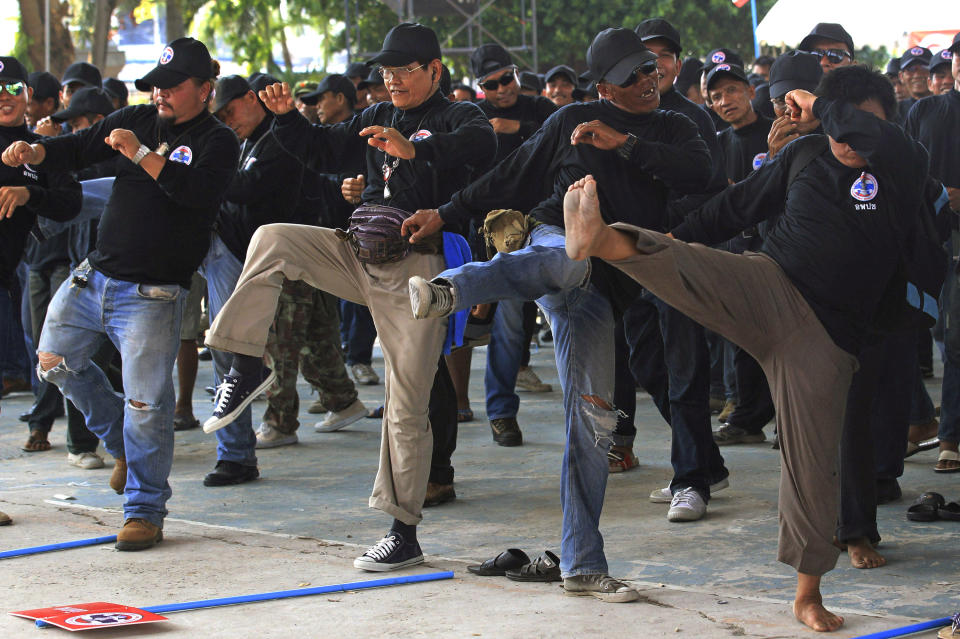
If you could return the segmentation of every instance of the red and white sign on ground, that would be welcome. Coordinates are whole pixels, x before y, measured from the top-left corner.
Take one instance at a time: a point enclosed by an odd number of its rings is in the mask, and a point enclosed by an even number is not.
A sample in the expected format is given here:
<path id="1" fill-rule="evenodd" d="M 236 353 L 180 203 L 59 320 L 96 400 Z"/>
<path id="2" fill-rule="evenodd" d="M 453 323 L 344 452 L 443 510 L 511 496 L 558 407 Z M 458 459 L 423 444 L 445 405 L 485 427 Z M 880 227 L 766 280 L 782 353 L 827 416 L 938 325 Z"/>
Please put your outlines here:
<path id="1" fill-rule="evenodd" d="M 14 612 L 8 614 L 35 620 L 41 620 L 45 622 L 70 631 L 80 631 L 148 623 L 167 620 L 167 618 L 147 611 L 123 605 L 105 602 L 93 602 Z"/>

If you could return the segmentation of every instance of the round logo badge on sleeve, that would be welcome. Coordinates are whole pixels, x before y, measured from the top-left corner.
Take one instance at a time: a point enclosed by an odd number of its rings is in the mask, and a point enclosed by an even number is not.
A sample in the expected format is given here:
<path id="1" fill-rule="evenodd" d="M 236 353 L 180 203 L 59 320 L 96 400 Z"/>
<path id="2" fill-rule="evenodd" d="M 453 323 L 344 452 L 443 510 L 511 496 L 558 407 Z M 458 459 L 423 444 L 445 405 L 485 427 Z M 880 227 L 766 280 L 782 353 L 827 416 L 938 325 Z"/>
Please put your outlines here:
<path id="1" fill-rule="evenodd" d="M 711 56 L 711 61 L 717 64 L 721 63 L 725 61 L 725 53 L 721 51 L 717 51 Z"/>
<path id="2" fill-rule="evenodd" d="M 174 53 L 171 47 L 167 46 L 163 50 L 159 59 L 159 64 L 164 65 L 169 63 L 174 57 Z"/>
<path id="3" fill-rule="evenodd" d="M 411 141 L 414 142 L 420 141 L 428 138 L 432 136 L 432 133 L 428 130 L 424 129 L 420 129 L 413 134 L 410 138 Z"/>
<path id="4" fill-rule="evenodd" d="M 759 169 L 762 165 L 767 156 L 767 153 L 759 153 L 755 155 L 752 161 L 752 166 L 753 170 Z"/>
<path id="5" fill-rule="evenodd" d="M 865 172 L 851 185 L 850 193 L 852 197 L 861 202 L 866 202 L 875 198 L 878 192 L 879 187 L 877 181 L 873 175 Z"/>
<path id="6" fill-rule="evenodd" d="M 169 156 L 169 160 L 185 164 L 186 165 L 190 165 L 192 161 L 192 151 L 188 146 L 182 145 L 172 151 Z"/>

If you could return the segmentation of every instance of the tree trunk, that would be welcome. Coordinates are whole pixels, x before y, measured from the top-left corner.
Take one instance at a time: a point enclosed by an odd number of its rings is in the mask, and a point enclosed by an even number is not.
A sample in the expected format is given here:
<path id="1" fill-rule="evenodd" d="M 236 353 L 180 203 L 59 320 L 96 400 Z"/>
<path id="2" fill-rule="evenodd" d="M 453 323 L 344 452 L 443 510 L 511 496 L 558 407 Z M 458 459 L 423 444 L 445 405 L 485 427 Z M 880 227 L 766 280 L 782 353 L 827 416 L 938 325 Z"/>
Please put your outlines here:
<path id="1" fill-rule="evenodd" d="M 185 36 L 185 24 L 182 4 L 182 0 L 165 0 L 166 12 L 166 42 L 168 43 Z"/>
<path id="2" fill-rule="evenodd" d="M 45 70 L 44 42 L 45 4 L 44 0 L 18 0 L 21 19 L 21 32 L 26 38 L 26 49 L 28 53 L 22 61 L 32 70 Z M 50 63 L 48 71 L 59 77 L 70 63 L 74 61 L 74 48 L 70 34 L 63 22 L 69 12 L 69 3 L 62 0 L 50 0 L 51 25 L 50 52 Z"/>
<path id="3" fill-rule="evenodd" d="M 112 14 L 115 7 L 116 0 L 96 0 L 93 38 L 91 46 L 91 63 L 99 69 L 105 70 L 107 65 L 107 46 L 109 38 L 110 24 Z"/>

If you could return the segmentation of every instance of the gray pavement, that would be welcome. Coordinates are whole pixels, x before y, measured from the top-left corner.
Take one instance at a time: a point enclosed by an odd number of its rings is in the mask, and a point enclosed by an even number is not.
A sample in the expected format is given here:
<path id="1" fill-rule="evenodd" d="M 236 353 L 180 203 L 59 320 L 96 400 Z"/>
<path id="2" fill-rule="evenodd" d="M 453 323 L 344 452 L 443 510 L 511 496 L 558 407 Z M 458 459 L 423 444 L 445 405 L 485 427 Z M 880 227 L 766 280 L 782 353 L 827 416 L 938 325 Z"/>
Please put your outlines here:
<path id="1" fill-rule="evenodd" d="M 168 623 L 101 631 L 99 636 L 226 637 L 522 637 L 587 636 L 685 637 L 811 637 L 789 614 L 795 577 L 790 568 L 775 562 L 779 459 L 768 443 L 722 448 L 731 472 L 731 487 L 715 495 L 705 520 L 682 525 L 666 522 L 666 505 L 649 503 L 649 491 L 670 481 L 669 433 L 646 394 L 638 395 L 638 469 L 610 477 L 602 524 L 611 573 L 631 581 L 644 595 L 638 604 L 613 605 L 586 598 L 565 598 L 556 584 L 518 584 L 502 578 L 477 578 L 465 566 L 517 546 L 532 556 L 559 546 L 559 464 L 563 442 L 563 418 L 551 347 L 534 352 L 534 367 L 555 392 L 520 395 L 524 447 L 508 449 L 494 445 L 483 411 L 483 352 L 475 355 L 470 390 L 477 421 L 461 425 L 455 462 L 458 501 L 427 510 L 419 534 L 428 562 L 409 573 L 453 570 L 452 580 L 170 614 Z M 316 417 L 303 413 L 299 445 L 259 452 L 260 481 L 236 487 L 204 488 L 200 481 L 215 463 L 215 438 L 198 431 L 178 432 L 165 539 L 157 548 L 139 553 L 120 553 L 105 545 L 0 561 L 3 612 L 93 600 L 145 606 L 382 578 L 353 569 L 351 560 L 386 531 L 390 518 L 365 506 L 377 463 L 379 420 L 364 420 L 338 433 L 315 433 Z M 922 492 L 935 489 L 951 500 L 960 499 L 960 475 L 934 475 L 935 453 L 921 453 L 907 460 L 901 501 L 880 508 L 881 548 L 890 564 L 868 572 L 851 568 L 845 555 L 824 581 L 825 604 L 845 616 L 846 626 L 833 636 L 852 637 L 949 615 L 960 608 L 960 559 L 957 523 L 917 524 L 904 519 L 905 508 Z M 121 523 L 121 499 L 106 486 L 111 467 L 87 472 L 65 464 L 64 419 L 55 423 L 50 453 L 21 453 L 27 430 L 15 417 L 30 406 L 29 394 L 4 398 L 0 418 L 0 508 L 15 518 L 14 526 L 0 528 L 0 550 L 113 534 Z M 38 633 L 27 620 L 0 614 L 0 637 L 30 637 Z M 209 364 L 202 364 L 193 407 L 202 421 L 212 408 L 202 388 L 211 377 Z M 382 401 L 383 385 L 360 387 L 362 401 L 373 407 Z M 936 403 L 939 397 L 939 377 L 927 384 Z M 307 387 L 300 386 L 305 407 L 311 401 Z M 265 405 L 254 403 L 255 424 Z M 382 359 L 373 364 L 382 375 Z"/>

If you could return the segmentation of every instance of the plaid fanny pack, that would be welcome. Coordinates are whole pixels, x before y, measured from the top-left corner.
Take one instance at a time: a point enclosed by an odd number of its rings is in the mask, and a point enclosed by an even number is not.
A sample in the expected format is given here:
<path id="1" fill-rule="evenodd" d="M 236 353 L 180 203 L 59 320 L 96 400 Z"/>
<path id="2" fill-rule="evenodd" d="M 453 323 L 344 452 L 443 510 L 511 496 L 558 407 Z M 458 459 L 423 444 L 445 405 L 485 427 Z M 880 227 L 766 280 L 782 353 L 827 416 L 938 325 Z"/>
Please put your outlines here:
<path id="1" fill-rule="evenodd" d="M 359 260 L 367 264 L 378 264 L 395 262 L 405 258 L 411 249 L 408 239 L 401 236 L 401 225 L 412 213 L 392 207 L 374 204 L 365 204 L 354 211 L 350 219 L 348 230 L 344 232 L 338 229 L 337 233 L 341 238 L 351 242 Z"/>

